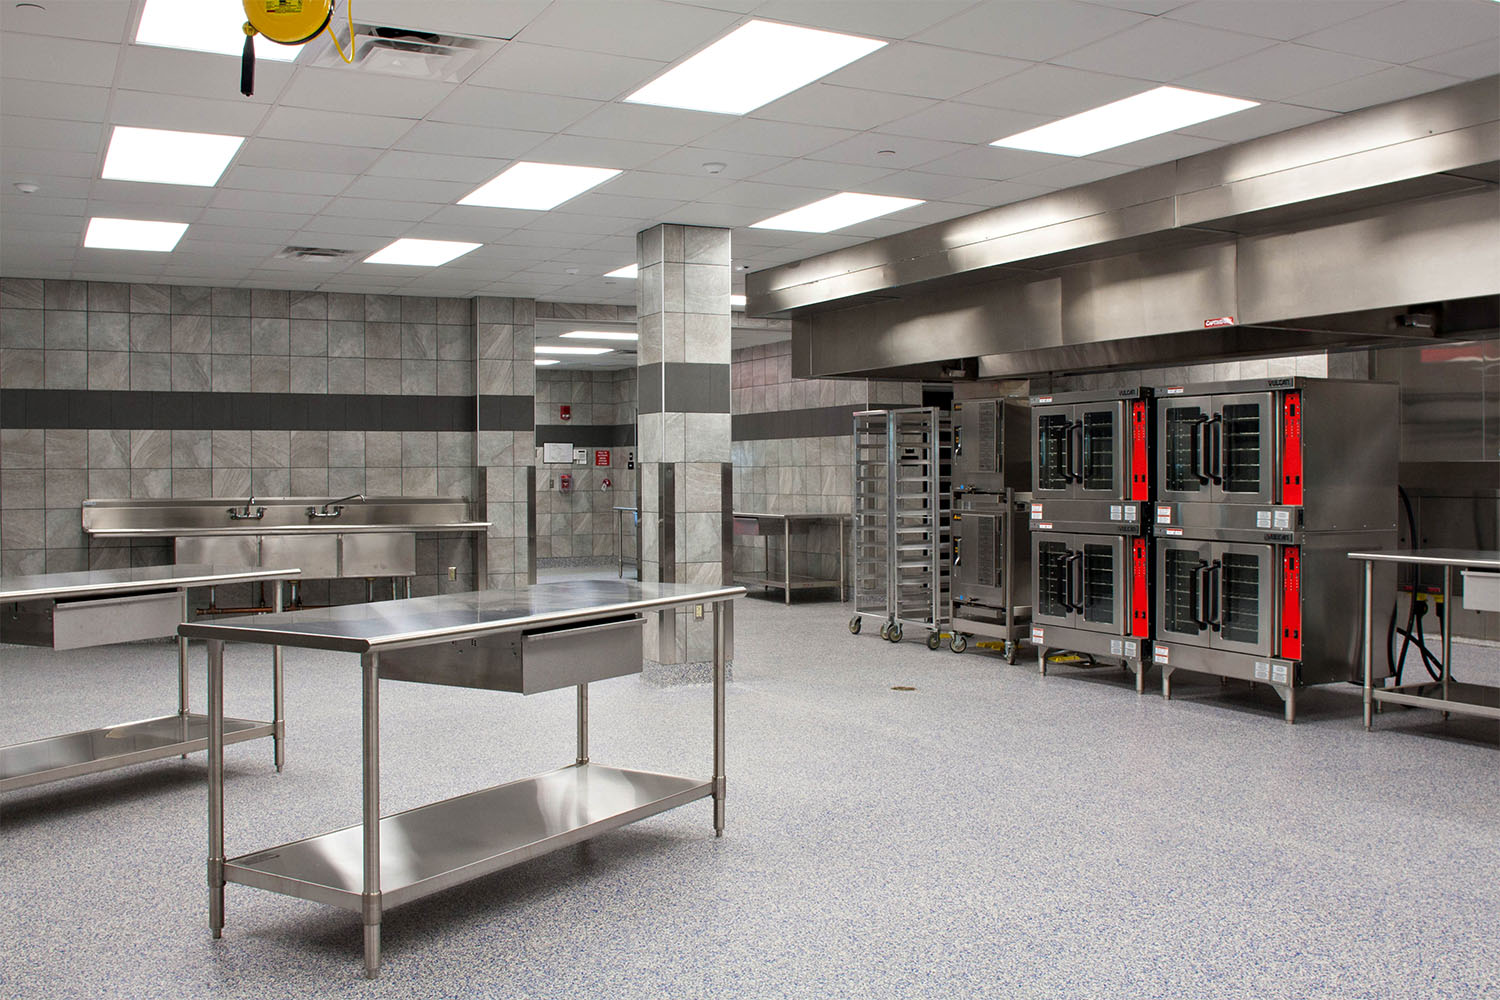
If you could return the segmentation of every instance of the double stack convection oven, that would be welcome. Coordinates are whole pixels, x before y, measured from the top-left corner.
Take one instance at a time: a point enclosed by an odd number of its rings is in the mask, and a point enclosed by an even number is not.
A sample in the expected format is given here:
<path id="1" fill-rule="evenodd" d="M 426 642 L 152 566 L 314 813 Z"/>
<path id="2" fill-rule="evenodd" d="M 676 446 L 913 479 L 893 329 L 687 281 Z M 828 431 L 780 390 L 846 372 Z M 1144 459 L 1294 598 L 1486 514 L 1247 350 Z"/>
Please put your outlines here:
<path id="1" fill-rule="evenodd" d="M 1268 684 L 1283 697 L 1287 722 L 1295 720 L 1295 690 L 1304 685 L 1359 679 L 1362 569 L 1346 557 L 1349 550 L 1395 548 L 1397 540 L 1398 387 L 1383 383 L 1283 378 L 1167 387 L 1156 398 L 1155 580 L 1157 597 L 1152 659 L 1162 670 L 1162 693 L 1170 698 L 1172 672 L 1181 669 Z M 1375 607 L 1386 606 L 1394 595 L 1394 575 L 1376 579 Z"/>
<path id="2" fill-rule="evenodd" d="M 1137 387 L 1119 390 L 1074 392 L 1034 396 L 1031 400 L 1033 463 L 1029 521 L 1032 537 L 1033 602 L 1031 640 L 1038 652 L 1039 670 L 1046 672 L 1048 650 L 1065 650 L 1119 660 L 1135 674 L 1137 691 L 1143 688 L 1150 636 L 1151 566 L 1147 528 L 1151 489 L 1152 401 L 1150 389 Z"/>
<path id="3" fill-rule="evenodd" d="M 1030 418 L 1024 399 L 989 398 L 955 402 L 952 409 L 953 445 L 952 556 L 950 611 L 950 650 L 961 654 L 973 636 L 1002 641 L 1007 661 L 1014 663 L 1018 643 L 1030 618 L 1031 576 L 1026 514 L 1031 465 L 1028 435 Z"/>

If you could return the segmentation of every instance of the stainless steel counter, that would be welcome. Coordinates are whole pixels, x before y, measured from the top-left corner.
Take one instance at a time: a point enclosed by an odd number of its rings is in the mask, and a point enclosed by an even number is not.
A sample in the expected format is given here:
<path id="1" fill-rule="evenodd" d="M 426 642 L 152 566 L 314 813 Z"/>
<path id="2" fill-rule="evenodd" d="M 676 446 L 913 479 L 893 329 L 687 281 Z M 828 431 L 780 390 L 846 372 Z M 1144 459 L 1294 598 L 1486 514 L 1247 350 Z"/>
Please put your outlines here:
<path id="1" fill-rule="evenodd" d="M 279 608 L 283 581 L 297 577 L 298 568 L 270 569 L 195 565 L 173 565 L 0 578 L 0 642 L 70 649 L 175 635 L 188 614 L 188 589 L 248 582 L 272 582 Z M 178 637 L 178 710 L 175 714 L 42 739 L 0 748 L 0 793 L 205 749 L 208 742 L 208 718 L 190 712 L 186 637 Z M 238 719 L 224 720 L 225 743 L 272 737 L 276 768 L 282 769 L 284 732 L 281 647 L 273 647 L 273 718 L 268 722 Z"/>
<path id="2" fill-rule="evenodd" d="M 1364 724 L 1367 731 L 1371 728 L 1376 704 L 1389 703 L 1441 710 L 1446 718 L 1450 712 L 1500 720 L 1500 707 L 1453 697 L 1458 687 L 1451 679 L 1452 633 L 1452 613 L 1446 611 L 1442 617 L 1440 681 L 1376 688 L 1373 682 L 1373 633 L 1374 629 L 1373 576 L 1375 563 L 1403 563 L 1440 567 L 1443 571 L 1442 598 L 1445 608 L 1454 607 L 1453 569 L 1477 569 L 1500 572 L 1500 551 L 1453 549 L 1426 549 L 1422 550 L 1386 550 L 1350 552 L 1348 558 L 1364 562 L 1363 606 L 1364 612 L 1363 650 Z M 1433 687 L 1435 682 L 1441 688 L 1440 698 L 1416 692 Z"/>
<path id="3" fill-rule="evenodd" d="M 209 918 L 214 938 L 223 933 L 225 885 L 233 882 L 341 907 L 362 914 L 366 975 L 376 977 L 380 964 L 380 925 L 384 908 L 408 902 L 699 798 L 713 799 L 715 835 L 723 832 L 726 781 L 724 763 L 725 663 L 732 618 L 724 613 L 729 601 L 745 593 L 742 587 L 589 580 L 545 584 L 514 591 L 489 591 L 182 625 L 180 635 L 207 639 L 209 702 Z M 362 714 L 363 808 L 361 824 L 232 858 L 225 857 L 223 781 L 223 660 L 226 641 L 278 644 L 358 653 Z M 381 817 L 379 687 L 381 678 L 525 693 L 577 686 L 577 748 L 572 766 Z M 640 670 L 639 616 L 651 611 L 711 605 L 714 628 L 713 771 L 710 777 L 680 777 L 591 763 L 588 750 L 588 681 Z"/>
<path id="4" fill-rule="evenodd" d="M 487 521 L 457 521 L 417 525 L 348 524 L 330 525 L 274 525 L 263 527 L 236 527 L 230 526 L 179 528 L 132 528 L 94 529 L 88 532 L 93 538 L 152 538 L 226 536 L 250 534 L 261 535 L 373 534 L 390 533 L 453 533 L 485 531 L 491 524 Z"/>
<path id="5" fill-rule="evenodd" d="M 771 513 L 734 511 L 734 534 L 765 537 L 765 567 L 762 572 L 737 571 L 734 575 L 737 582 L 783 590 L 785 604 L 790 604 L 792 590 L 831 588 L 837 587 L 841 602 L 846 599 L 844 536 L 851 515 L 846 513 L 826 512 Z M 793 574 L 792 567 L 791 538 L 794 527 L 830 522 L 838 526 L 839 570 L 837 579 L 824 578 L 811 573 Z M 783 572 L 775 575 L 771 570 L 771 540 L 774 535 L 783 538 Z"/>

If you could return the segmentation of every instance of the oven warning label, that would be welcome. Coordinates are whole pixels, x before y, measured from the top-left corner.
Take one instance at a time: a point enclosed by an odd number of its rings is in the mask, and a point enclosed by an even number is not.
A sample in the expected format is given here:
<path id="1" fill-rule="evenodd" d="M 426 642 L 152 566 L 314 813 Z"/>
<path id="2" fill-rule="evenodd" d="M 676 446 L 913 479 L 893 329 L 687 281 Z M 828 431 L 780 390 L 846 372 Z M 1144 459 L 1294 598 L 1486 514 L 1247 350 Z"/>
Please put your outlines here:
<path id="1" fill-rule="evenodd" d="M 1156 520 L 1158 524 L 1172 524 L 1172 512 L 1170 507 L 1166 506 L 1158 506 L 1156 513 Z"/>
<path id="2" fill-rule="evenodd" d="M 1128 522 L 1136 522 L 1138 519 L 1138 508 L 1133 505 L 1126 505 L 1124 508 L 1124 520 Z"/>
<path id="3" fill-rule="evenodd" d="M 1123 642 L 1118 639 L 1111 639 L 1110 644 L 1110 655 L 1115 656 L 1123 656 Z"/>
<path id="4" fill-rule="evenodd" d="M 1137 642 L 1133 641 L 1126 641 L 1124 644 L 1124 656 L 1128 658 L 1137 658 L 1139 654 L 1139 650 Z"/>
<path id="5" fill-rule="evenodd" d="M 1179 537 L 1183 535 L 1184 531 L 1180 528 L 1164 528 L 1164 534 L 1174 537 Z"/>
<path id="6" fill-rule="evenodd" d="M 1274 527 L 1283 530 L 1290 529 L 1291 525 L 1291 512 L 1288 510 L 1276 510 L 1274 513 Z"/>
<path id="7" fill-rule="evenodd" d="M 1288 666 L 1284 664 L 1273 664 L 1271 674 L 1271 680 L 1275 683 L 1279 683 L 1284 684 L 1288 682 Z"/>
<path id="8" fill-rule="evenodd" d="M 1269 679 L 1270 673 L 1270 667 L 1269 663 L 1262 661 L 1255 661 L 1254 666 L 1254 676 L 1257 681 L 1265 681 Z"/>
<path id="9" fill-rule="evenodd" d="M 1041 521 L 1037 523 L 1037 528 L 1041 530 L 1052 530 L 1054 525 L 1050 522 Z"/>
<path id="10" fill-rule="evenodd" d="M 1030 505 L 1030 516 L 1032 520 L 1040 520 L 1043 516 L 1043 505 L 1039 503 L 1034 503 Z"/>
<path id="11" fill-rule="evenodd" d="M 1272 512 L 1268 510 L 1258 510 L 1256 513 L 1256 527 L 1263 529 L 1272 527 Z"/>
<path id="12" fill-rule="evenodd" d="M 1110 521 L 1121 521 L 1123 516 L 1121 505 L 1110 505 L 1109 512 Z"/>
<path id="13" fill-rule="evenodd" d="M 1153 647 L 1153 661 L 1158 664 L 1169 665 L 1169 648 L 1164 645 L 1158 644 Z"/>
<path id="14" fill-rule="evenodd" d="M 1034 647 L 1041 648 L 1044 642 L 1044 630 L 1038 626 L 1031 629 L 1031 642 Z"/>

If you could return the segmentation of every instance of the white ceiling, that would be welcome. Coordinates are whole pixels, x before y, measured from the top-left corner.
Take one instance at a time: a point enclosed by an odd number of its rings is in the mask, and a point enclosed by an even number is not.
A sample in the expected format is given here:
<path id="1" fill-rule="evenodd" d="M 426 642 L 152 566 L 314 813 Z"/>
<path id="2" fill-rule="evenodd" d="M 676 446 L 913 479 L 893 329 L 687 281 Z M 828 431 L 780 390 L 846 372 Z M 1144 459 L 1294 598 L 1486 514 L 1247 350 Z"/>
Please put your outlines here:
<path id="1" fill-rule="evenodd" d="M 346 68 L 260 62 L 253 99 L 239 96 L 237 58 L 134 45 L 140 3 L 43 0 L 45 11 L 0 0 L 0 267 L 4 275 L 227 284 L 408 294 L 529 296 L 552 301 L 634 303 L 634 283 L 601 276 L 634 258 L 634 233 L 659 221 L 732 227 L 735 264 L 758 269 L 1494 73 L 1500 66 L 1500 5 L 1490 0 L 1038 0 L 428 0 L 354 0 L 355 19 L 506 38 L 458 84 L 412 81 Z M 875 36 L 893 44 L 745 117 L 623 104 L 624 95 L 752 16 Z M 1161 83 L 1204 89 L 1265 102 L 1240 114 L 1078 160 L 990 147 L 988 141 Z M 98 180 L 110 127 L 115 124 L 232 133 L 249 137 L 217 187 L 211 189 Z M 621 168 L 620 176 L 548 213 L 457 206 L 457 198 L 522 158 Z M 841 190 L 923 198 L 927 204 L 824 236 L 746 229 L 748 224 Z M 288 243 L 372 251 L 402 236 L 484 242 L 479 250 L 437 269 L 277 260 L 272 255 Z M 190 222 L 177 251 L 157 254 L 82 249 L 86 218 L 97 215 Z M 17 182 L 40 184 L 36 194 L 19 194 Z"/>

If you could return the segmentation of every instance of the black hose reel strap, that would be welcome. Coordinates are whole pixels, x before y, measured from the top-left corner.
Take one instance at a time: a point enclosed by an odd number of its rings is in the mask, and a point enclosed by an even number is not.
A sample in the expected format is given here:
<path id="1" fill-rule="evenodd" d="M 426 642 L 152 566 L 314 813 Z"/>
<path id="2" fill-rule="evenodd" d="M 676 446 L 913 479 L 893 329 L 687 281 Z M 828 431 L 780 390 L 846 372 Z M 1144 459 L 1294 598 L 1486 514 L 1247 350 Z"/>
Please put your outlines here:
<path id="1" fill-rule="evenodd" d="M 240 82 L 240 91 L 243 96 L 252 96 L 254 89 L 254 61 L 255 57 L 253 41 L 254 30 L 248 23 L 244 26 L 246 36 L 242 54 Z"/>

